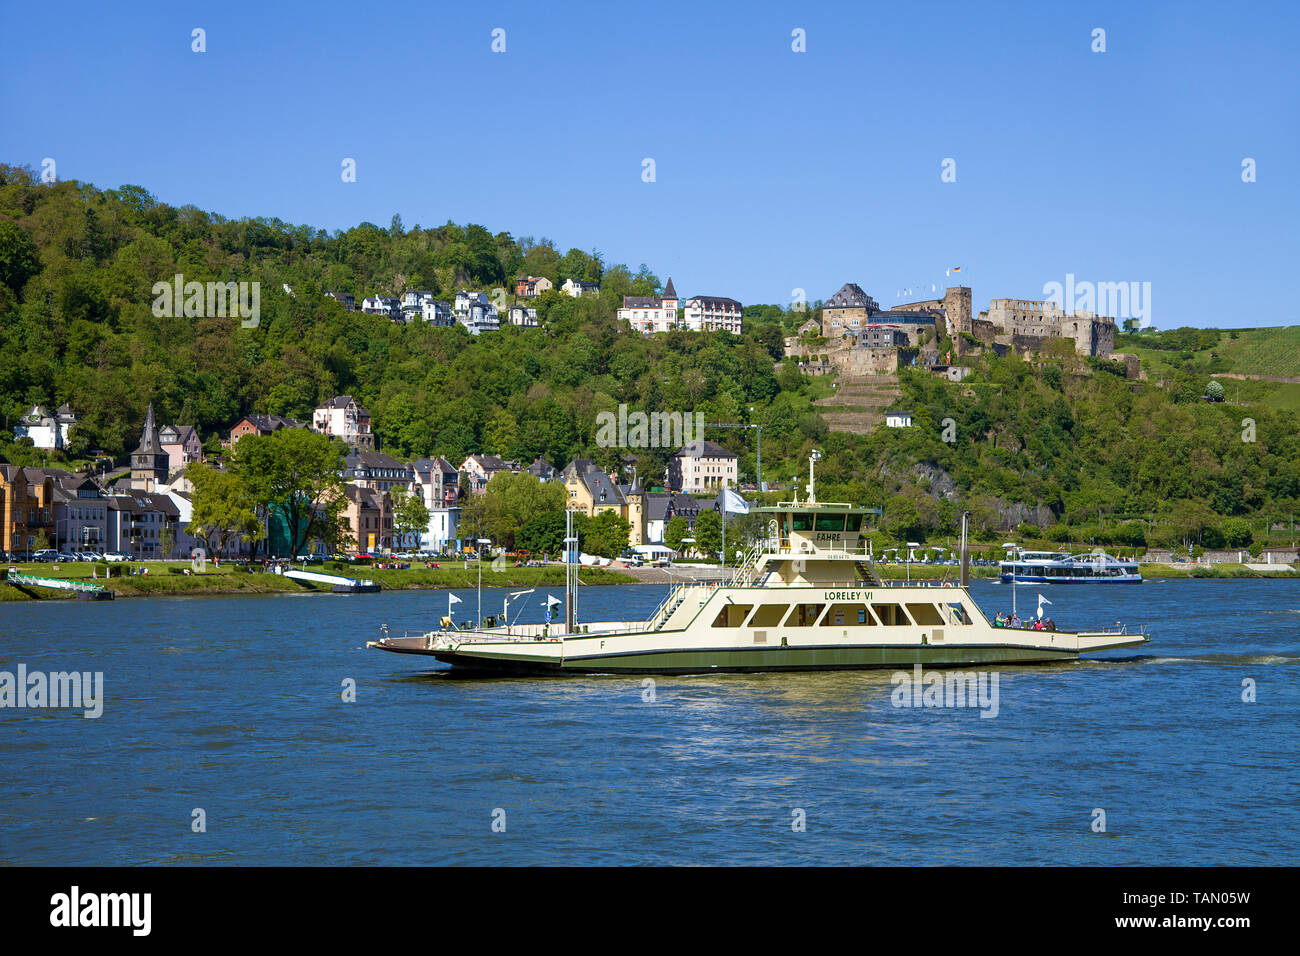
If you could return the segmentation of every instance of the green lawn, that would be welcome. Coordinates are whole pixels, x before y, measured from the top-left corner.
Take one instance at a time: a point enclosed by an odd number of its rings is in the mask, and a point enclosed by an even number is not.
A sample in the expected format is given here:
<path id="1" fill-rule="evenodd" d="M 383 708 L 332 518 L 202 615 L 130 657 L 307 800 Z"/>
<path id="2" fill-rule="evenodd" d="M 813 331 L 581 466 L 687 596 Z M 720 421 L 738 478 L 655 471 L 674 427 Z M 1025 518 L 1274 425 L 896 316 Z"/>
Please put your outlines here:
<path id="1" fill-rule="evenodd" d="M 264 593 L 330 591 L 329 585 L 302 582 L 270 573 L 250 572 L 229 564 L 218 569 L 209 563 L 204 571 L 186 575 L 181 571 L 189 565 L 177 562 L 137 562 L 127 565 L 60 564 L 22 564 L 16 566 L 19 571 L 36 576 L 91 581 L 92 567 L 97 573 L 97 582 L 106 584 L 120 596 L 171 594 Z M 363 566 L 341 570 L 326 569 L 326 573 L 376 581 L 387 589 L 461 589 L 475 587 L 479 580 L 476 566 L 471 561 L 468 568 L 458 562 L 435 569 L 416 567 L 406 570 L 376 570 Z M 485 563 L 482 575 L 482 585 L 492 587 L 564 586 L 564 570 L 562 565 L 528 568 L 508 568 L 498 573 Z M 592 585 L 637 583 L 631 576 L 605 568 L 582 568 L 578 576 L 583 584 Z M 23 600 L 31 598 L 18 588 L 4 583 L 0 588 L 0 600 Z M 72 598 L 74 593 L 37 588 L 32 590 L 40 598 Z M 148 569 L 148 575 L 117 576 L 123 567 Z M 113 569 L 114 577 L 104 578 L 107 568 Z M 321 571 L 320 565 L 308 565 L 308 570 Z"/>

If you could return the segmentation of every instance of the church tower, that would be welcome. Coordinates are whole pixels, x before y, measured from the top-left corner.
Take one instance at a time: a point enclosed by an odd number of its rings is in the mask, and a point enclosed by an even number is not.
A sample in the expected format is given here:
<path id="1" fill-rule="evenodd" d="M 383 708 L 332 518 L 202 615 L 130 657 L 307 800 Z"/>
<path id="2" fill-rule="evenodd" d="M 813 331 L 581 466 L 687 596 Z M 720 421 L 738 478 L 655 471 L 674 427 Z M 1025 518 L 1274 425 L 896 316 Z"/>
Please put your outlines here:
<path id="1" fill-rule="evenodd" d="M 639 478 L 634 471 L 632 483 L 626 496 L 627 500 L 627 519 L 630 526 L 629 545 L 633 547 L 647 543 L 646 538 L 646 504 L 645 493 Z"/>
<path id="2" fill-rule="evenodd" d="M 169 457 L 162 449 L 151 402 L 150 402 L 140 444 L 131 457 L 131 486 L 133 490 L 152 492 L 159 485 L 166 483 L 168 475 Z"/>

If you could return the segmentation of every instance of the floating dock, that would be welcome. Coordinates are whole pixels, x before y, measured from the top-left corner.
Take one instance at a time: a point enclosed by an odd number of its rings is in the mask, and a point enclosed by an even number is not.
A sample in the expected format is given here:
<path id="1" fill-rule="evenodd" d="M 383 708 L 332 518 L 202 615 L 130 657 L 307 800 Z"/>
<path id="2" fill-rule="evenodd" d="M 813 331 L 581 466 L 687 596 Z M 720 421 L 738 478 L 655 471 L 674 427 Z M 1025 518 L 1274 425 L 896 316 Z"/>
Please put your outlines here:
<path id="1" fill-rule="evenodd" d="M 9 583 L 21 586 L 49 588 L 47 589 L 75 592 L 77 600 L 114 600 L 115 592 L 101 584 L 94 584 L 80 580 L 42 577 L 15 571 L 11 571 L 5 577 Z"/>
<path id="2" fill-rule="evenodd" d="M 333 593 L 375 593 L 381 591 L 381 585 L 371 580 L 362 580 L 336 575 L 290 569 L 279 573 L 286 577 L 297 580 L 330 585 Z"/>

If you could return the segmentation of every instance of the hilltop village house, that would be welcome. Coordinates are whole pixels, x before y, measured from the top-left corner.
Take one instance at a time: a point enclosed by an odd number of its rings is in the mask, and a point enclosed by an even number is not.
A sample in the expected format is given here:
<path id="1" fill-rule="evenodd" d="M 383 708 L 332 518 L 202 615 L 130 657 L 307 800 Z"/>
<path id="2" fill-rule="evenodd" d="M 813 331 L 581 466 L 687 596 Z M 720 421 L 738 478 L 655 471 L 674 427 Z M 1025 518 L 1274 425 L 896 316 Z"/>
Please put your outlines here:
<path id="1" fill-rule="evenodd" d="M 76 424 L 77 418 L 68 405 L 64 403 L 54 414 L 50 414 L 44 406 L 36 405 L 27 411 L 14 425 L 13 431 L 16 438 L 27 437 L 31 439 L 34 447 L 47 450 L 60 449 L 67 447 L 71 430 Z"/>
<path id="2" fill-rule="evenodd" d="M 662 296 L 624 296 L 622 306 L 618 311 L 618 318 L 629 323 L 632 329 L 645 335 L 661 333 L 676 329 L 686 329 L 692 331 L 726 331 L 739 334 L 743 324 L 743 304 L 733 299 L 718 296 L 698 295 L 680 302 L 670 276 Z M 681 319 L 677 315 L 679 303 L 683 306 Z"/>

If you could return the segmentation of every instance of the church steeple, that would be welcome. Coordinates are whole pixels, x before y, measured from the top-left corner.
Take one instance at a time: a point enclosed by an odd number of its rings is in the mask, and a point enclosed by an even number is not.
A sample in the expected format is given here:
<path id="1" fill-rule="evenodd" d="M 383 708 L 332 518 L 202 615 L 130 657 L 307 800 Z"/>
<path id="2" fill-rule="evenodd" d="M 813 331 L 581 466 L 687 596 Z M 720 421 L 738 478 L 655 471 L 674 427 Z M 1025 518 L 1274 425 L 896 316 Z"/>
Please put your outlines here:
<path id="1" fill-rule="evenodd" d="M 139 446 L 131 457 L 131 485 L 134 490 L 153 491 L 156 485 L 165 484 L 168 476 L 169 457 L 162 448 L 151 402 L 148 407 L 145 424 Z"/>

